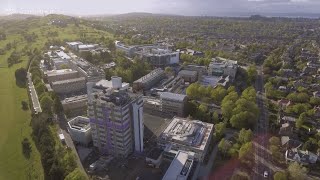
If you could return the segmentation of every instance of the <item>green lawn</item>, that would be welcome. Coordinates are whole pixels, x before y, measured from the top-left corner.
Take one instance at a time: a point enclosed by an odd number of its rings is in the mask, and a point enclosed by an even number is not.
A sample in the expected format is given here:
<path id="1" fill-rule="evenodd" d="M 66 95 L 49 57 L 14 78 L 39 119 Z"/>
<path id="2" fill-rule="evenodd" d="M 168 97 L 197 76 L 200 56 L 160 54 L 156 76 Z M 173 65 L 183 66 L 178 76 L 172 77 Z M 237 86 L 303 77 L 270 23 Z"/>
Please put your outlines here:
<path id="1" fill-rule="evenodd" d="M 40 160 L 40 155 L 33 142 L 30 135 L 32 130 L 30 126 L 30 111 L 23 111 L 21 108 L 21 101 L 24 100 L 28 101 L 27 89 L 20 88 L 16 86 L 15 81 L 14 73 L 17 68 L 26 66 L 27 62 L 25 58 L 22 63 L 15 65 L 10 68 L 0 68 L 0 100 L 1 98 L 0 108 L 0 179 L 6 180 L 31 179 L 43 179 L 43 171 Z M 30 158 L 26 159 L 23 155 L 21 142 L 24 137 L 28 138 L 32 144 L 32 153 Z M 0 57 L 0 64 L 6 64 L 6 55 Z"/>
<path id="2" fill-rule="evenodd" d="M 36 148 L 31 138 L 32 129 L 30 126 L 31 112 L 21 110 L 21 100 L 28 101 L 27 89 L 16 87 L 14 74 L 15 70 L 21 67 L 26 67 L 27 61 L 27 57 L 23 57 L 23 61 L 9 68 L 7 66 L 7 59 L 13 50 L 13 48 L 4 55 L 0 55 L 0 137 L 0 180 L 43 179 L 44 175 L 39 153 Z M 7 40 L 0 41 L 0 48 L 4 48 L 7 43 L 10 42 L 17 41 L 18 45 L 16 49 L 19 52 L 25 47 L 41 49 L 47 40 L 48 39 L 47 34 L 48 31 L 58 31 L 59 34 L 57 38 L 62 40 L 66 39 L 70 41 L 73 40 L 79 40 L 79 36 L 81 31 L 93 32 L 86 37 L 88 40 L 96 38 L 97 39 L 101 37 L 99 36 L 112 37 L 110 33 L 99 31 L 85 26 L 75 27 L 73 24 L 65 28 L 58 28 L 53 26 L 41 24 L 41 26 L 31 26 L 27 31 L 30 33 L 34 32 L 39 36 L 35 43 L 26 43 L 20 34 L 14 33 L 7 36 Z M 22 152 L 22 147 L 21 143 L 24 138 L 28 138 L 32 144 L 32 153 L 29 159 L 25 158 Z M 8 33 L 12 32 L 8 29 Z"/>

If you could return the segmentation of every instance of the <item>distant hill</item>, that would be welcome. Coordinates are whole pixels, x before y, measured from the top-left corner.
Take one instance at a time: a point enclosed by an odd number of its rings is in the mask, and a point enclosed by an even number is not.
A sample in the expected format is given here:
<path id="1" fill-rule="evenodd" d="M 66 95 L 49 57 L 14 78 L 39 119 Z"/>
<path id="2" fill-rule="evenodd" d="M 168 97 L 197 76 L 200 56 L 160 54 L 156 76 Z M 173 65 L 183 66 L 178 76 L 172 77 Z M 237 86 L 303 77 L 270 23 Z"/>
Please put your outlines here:
<path id="1" fill-rule="evenodd" d="M 37 17 L 39 16 L 28 14 L 10 14 L 12 15 L 8 15 L 0 16 L 0 19 L 9 20 L 22 20 L 32 17 Z"/>
<path id="2" fill-rule="evenodd" d="M 119 18 L 123 18 L 142 17 L 149 17 L 166 16 L 181 16 L 183 15 L 167 14 L 160 14 L 144 12 L 130 12 L 132 13 L 116 14 L 109 14 L 93 15 L 83 16 L 83 18 L 94 19 L 114 17 Z"/>

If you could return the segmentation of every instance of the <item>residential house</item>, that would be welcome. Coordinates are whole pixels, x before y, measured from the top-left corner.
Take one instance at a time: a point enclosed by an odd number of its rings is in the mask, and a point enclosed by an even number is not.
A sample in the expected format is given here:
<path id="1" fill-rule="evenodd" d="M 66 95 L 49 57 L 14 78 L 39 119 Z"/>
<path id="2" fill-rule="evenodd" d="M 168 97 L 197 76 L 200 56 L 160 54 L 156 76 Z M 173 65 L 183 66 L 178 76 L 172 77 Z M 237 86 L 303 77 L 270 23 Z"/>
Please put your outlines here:
<path id="1" fill-rule="evenodd" d="M 296 162 L 300 163 L 304 165 L 314 164 L 318 161 L 319 157 L 315 154 L 311 152 L 307 151 L 304 151 L 296 149 L 286 150 L 285 157 L 287 162 Z"/>
<path id="2" fill-rule="evenodd" d="M 278 104 L 281 109 L 285 109 L 291 105 L 293 104 L 290 100 L 284 99 L 282 99 L 278 101 Z"/>

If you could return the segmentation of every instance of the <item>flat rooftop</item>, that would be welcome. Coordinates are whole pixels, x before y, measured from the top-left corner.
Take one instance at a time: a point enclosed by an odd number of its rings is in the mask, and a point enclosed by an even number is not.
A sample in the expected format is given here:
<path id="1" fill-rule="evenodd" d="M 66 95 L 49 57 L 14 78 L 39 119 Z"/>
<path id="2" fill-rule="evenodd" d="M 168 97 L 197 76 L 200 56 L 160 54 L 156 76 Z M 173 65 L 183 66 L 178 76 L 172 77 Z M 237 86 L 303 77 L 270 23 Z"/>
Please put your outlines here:
<path id="1" fill-rule="evenodd" d="M 179 73 L 179 75 L 193 76 L 196 76 L 197 75 L 197 71 L 187 70 L 181 70 Z"/>
<path id="2" fill-rule="evenodd" d="M 52 82 L 52 85 L 66 84 L 71 83 L 83 81 L 85 81 L 85 78 L 83 77 L 79 77 L 81 78 L 76 78 L 65 80 Z"/>
<path id="3" fill-rule="evenodd" d="M 164 72 L 161 68 L 157 68 L 159 69 L 156 69 L 152 71 L 146 75 L 135 81 L 133 82 L 135 83 L 139 83 L 137 82 L 144 83 L 145 83 L 154 78 L 161 75 L 162 74 L 164 74 Z"/>
<path id="4" fill-rule="evenodd" d="M 73 46 L 81 44 L 84 44 L 82 42 L 78 41 L 74 42 L 66 42 L 66 44 Z"/>
<path id="5" fill-rule="evenodd" d="M 194 153 L 182 151 L 178 151 L 177 155 L 175 157 L 171 163 L 164 176 L 162 179 L 163 180 L 176 180 L 183 179 L 183 180 L 187 179 L 187 176 L 191 168 L 193 163 L 193 159 Z"/>
<path id="6" fill-rule="evenodd" d="M 68 74 L 72 73 L 76 73 L 78 72 L 71 69 L 61 69 L 59 70 L 55 70 L 47 71 L 44 73 L 48 76 L 54 76 Z"/>
<path id="7" fill-rule="evenodd" d="M 106 80 L 103 79 L 103 80 L 98 81 L 95 85 L 96 88 L 99 87 L 103 89 L 111 89 L 113 86 L 112 81 Z M 125 89 L 129 87 L 129 83 L 123 82 L 122 83 L 122 88 L 120 89 Z"/>
<path id="8" fill-rule="evenodd" d="M 209 137 L 210 135 L 213 131 L 214 125 L 209 123 L 202 122 L 198 120 L 190 120 L 183 118 L 178 117 L 174 117 L 170 124 L 165 129 L 160 136 L 160 141 L 165 141 L 168 143 L 172 143 L 190 146 L 199 150 L 204 150 L 206 145 L 209 141 Z"/>
<path id="9" fill-rule="evenodd" d="M 187 96 L 182 94 L 178 94 L 169 92 L 159 92 L 160 96 L 160 99 L 164 99 L 169 100 L 179 101 L 181 102 L 185 100 Z"/>
<path id="10" fill-rule="evenodd" d="M 68 125 L 70 129 L 84 132 L 88 131 L 91 128 L 89 118 L 81 116 L 77 116 L 79 117 L 76 117 L 68 122 Z"/>
<path id="11" fill-rule="evenodd" d="M 83 94 L 83 95 L 74 96 L 72 97 L 68 97 L 62 100 L 62 104 L 70 103 L 74 102 L 83 101 L 87 101 L 87 94 Z"/>
<path id="12" fill-rule="evenodd" d="M 89 49 L 94 48 L 98 46 L 97 44 L 79 44 L 78 47 L 80 50 L 83 49 Z"/>
<path id="13" fill-rule="evenodd" d="M 59 50 L 57 50 L 56 53 L 60 58 L 65 59 L 71 59 L 71 57 L 64 52 Z"/>
<path id="14" fill-rule="evenodd" d="M 153 98 L 148 98 L 144 97 L 143 99 L 146 104 L 153 105 L 159 105 L 160 106 L 161 105 L 161 101 L 159 99 Z"/>

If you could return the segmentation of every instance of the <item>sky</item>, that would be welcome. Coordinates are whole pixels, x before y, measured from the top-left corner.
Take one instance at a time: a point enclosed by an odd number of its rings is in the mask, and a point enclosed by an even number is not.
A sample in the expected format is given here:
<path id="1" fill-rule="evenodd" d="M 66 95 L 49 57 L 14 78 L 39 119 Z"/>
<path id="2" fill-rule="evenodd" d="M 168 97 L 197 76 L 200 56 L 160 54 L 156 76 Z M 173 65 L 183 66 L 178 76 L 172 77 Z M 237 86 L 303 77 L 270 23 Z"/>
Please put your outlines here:
<path id="1" fill-rule="evenodd" d="M 234 15 L 238 13 L 250 13 L 254 14 L 273 13 L 287 13 L 291 14 L 298 13 L 320 13 L 320 0 L 0 0 L 0 14 L 19 13 L 30 14 L 57 13 L 62 14 L 85 15 L 110 14 L 119 14 L 133 12 L 145 12 L 167 14 L 190 15 L 206 15 L 210 16 L 225 15 Z"/>

